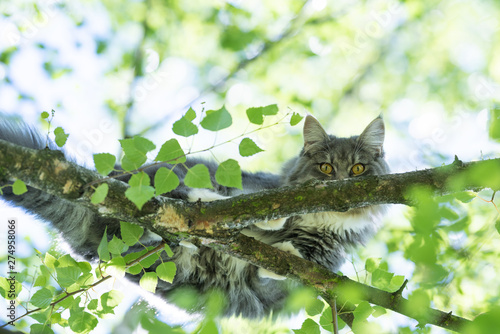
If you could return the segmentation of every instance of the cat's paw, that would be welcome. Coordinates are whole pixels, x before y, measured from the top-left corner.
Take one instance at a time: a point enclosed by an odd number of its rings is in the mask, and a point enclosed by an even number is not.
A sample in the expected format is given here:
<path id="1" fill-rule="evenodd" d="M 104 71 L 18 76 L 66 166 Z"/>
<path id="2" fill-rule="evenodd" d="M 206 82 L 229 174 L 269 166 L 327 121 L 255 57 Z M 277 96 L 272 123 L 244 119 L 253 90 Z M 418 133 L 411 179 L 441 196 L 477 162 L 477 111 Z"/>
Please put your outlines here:
<path id="1" fill-rule="evenodd" d="M 179 246 L 180 245 L 189 249 L 196 250 L 198 250 L 198 247 L 192 243 L 188 241 L 184 240 L 183 240 L 179 242 Z"/>
<path id="2" fill-rule="evenodd" d="M 281 242 L 273 244 L 272 246 L 281 250 L 289 253 L 296 256 L 303 258 L 303 257 L 298 250 L 293 246 L 292 242 L 288 241 L 284 241 L 286 242 Z"/>
<path id="3" fill-rule="evenodd" d="M 217 200 L 230 198 L 231 197 L 221 195 L 215 192 L 208 189 L 193 189 L 189 191 L 188 196 L 188 201 L 191 202 L 196 202 L 199 200 L 202 202 L 209 202 Z"/>
<path id="4" fill-rule="evenodd" d="M 254 225 L 264 230 L 278 230 L 282 228 L 286 222 L 287 218 L 280 218 L 278 219 L 277 219 L 255 223 Z"/>
<path id="5" fill-rule="evenodd" d="M 277 280 L 285 280 L 286 278 L 285 276 L 281 276 L 263 268 L 259 268 L 258 271 L 258 276 L 261 278 L 267 278 Z"/>

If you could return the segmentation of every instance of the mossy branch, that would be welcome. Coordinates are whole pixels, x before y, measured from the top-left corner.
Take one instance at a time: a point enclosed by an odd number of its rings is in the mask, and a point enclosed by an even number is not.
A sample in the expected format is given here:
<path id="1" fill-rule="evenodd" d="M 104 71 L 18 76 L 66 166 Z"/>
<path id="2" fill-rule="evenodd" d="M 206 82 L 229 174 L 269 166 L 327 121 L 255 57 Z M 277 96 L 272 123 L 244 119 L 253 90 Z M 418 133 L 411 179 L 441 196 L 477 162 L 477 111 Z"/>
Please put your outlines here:
<path id="1" fill-rule="evenodd" d="M 97 205 L 91 204 L 90 199 L 94 191 L 90 184 L 103 178 L 99 174 L 68 161 L 57 151 L 30 149 L 0 140 L 0 181 L 4 184 L 19 178 L 30 186 L 51 194 L 91 208 L 103 216 L 139 224 L 152 230 L 161 235 L 182 232 L 201 237 L 225 238 L 230 237 L 240 229 L 256 222 L 307 213 L 331 211 L 346 211 L 352 208 L 381 204 L 415 204 L 415 199 L 411 197 L 410 189 L 416 187 L 425 187 L 437 196 L 468 190 L 478 191 L 485 188 L 500 189 L 500 179 L 497 174 L 500 169 L 500 159 L 463 163 L 457 158 L 452 164 L 435 168 L 405 173 L 355 178 L 337 181 L 317 181 L 306 184 L 264 191 L 211 202 L 198 202 L 190 203 L 161 196 L 157 196 L 146 203 L 141 211 L 123 195 L 128 185 L 118 180 L 108 179 L 109 191 L 105 201 Z"/>

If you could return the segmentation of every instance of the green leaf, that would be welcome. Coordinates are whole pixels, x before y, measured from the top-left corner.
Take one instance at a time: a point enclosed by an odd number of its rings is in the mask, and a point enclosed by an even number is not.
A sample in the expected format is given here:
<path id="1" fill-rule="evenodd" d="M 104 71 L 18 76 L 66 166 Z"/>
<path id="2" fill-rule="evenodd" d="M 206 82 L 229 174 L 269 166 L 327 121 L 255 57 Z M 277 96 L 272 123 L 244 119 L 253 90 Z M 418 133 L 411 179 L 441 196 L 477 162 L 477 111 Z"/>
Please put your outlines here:
<path id="1" fill-rule="evenodd" d="M 176 273 L 176 266 L 174 262 L 165 262 L 161 264 L 156 268 L 156 272 L 159 278 L 169 283 L 172 283 Z"/>
<path id="2" fill-rule="evenodd" d="M 46 276 L 42 274 L 37 277 L 34 284 L 34 287 L 38 287 L 38 286 L 42 287 L 47 286 L 48 280 L 47 276 Z"/>
<path id="3" fill-rule="evenodd" d="M 148 175 L 144 172 L 140 172 L 131 176 L 129 183 L 130 187 L 125 192 L 125 196 L 137 206 L 141 210 L 143 205 L 152 198 L 154 197 L 155 189 L 150 186 L 150 179 Z"/>
<path id="4" fill-rule="evenodd" d="M 54 256 L 47 252 L 45 255 L 43 262 L 48 268 L 54 269 L 55 267 L 55 263 L 57 260 Z M 49 276 L 51 275 L 49 274 L 48 274 Z"/>
<path id="5" fill-rule="evenodd" d="M 94 193 L 91 198 L 91 203 L 93 204 L 97 204 L 102 203 L 105 199 L 108 193 L 109 189 L 109 187 L 107 183 L 103 183 L 97 187 Z"/>
<path id="6" fill-rule="evenodd" d="M 303 322 L 303 323 L 301 328 L 297 330 L 293 330 L 294 333 L 299 334 L 320 334 L 320 329 L 318 324 L 313 320 L 309 318 Z"/>
<path id="7" fill-rule="evenodd" d="M 62 127 L 58 127 L 54 129 L 55 141 L 58 146 L 59 147 L 63 147 L 65 144 L 69 135 L 65 133 Z"/>
<path id="8" fill-rule="evenodd" d="M 397 291 L 403 284 L 405 280 L 405 277 L 402 275 L 394 275 L 396 276 L 392 277 L 390 284 L 389 289 L 390 292 Z"/>
<path id="9" fill-rule="evenodd" d="M 386 290 L 389 288 L 392 279 L 394 275 L 393 273 L 390 273 L 384 270 L 378 268 L 373 271 L 372 276 L 372 285 L 381 289 Z"/>
<path id="10" fill-rule="evenodd" d="M 54 300 L 59 300 L 65 296 L 66 298 L 61 301 L 57 303 L 57 306 L 62 307 L 60 308 L 66 309 L 70 308 L 73 303 L 74 303 L 74 297 L 72 296 L 66 297 L 66 293 L 61 293 L 61 294 L 55 297 Z"/>
<path id="11" fill-rule="evenodd" d="M 241 169 L 237 161 L 233 159 L 228 159 L 219 165 L 215 175 L 215 179 L 220 185 L 242 189 L 242 178 Z"/>
<path id="12" fill-rule="evenodd" d="M 97 299 L 92 299 L 87 305 L 87 309 L 90 310 L 96 310 L 98 306 L 99 302 Z"/>
<path id="13" fill-rule="evenodd" d="M 290 121 L 290 125 L 293 126 L 297 125 L 303 118 L 304 117 L 299 114 L 294 112 L 291 117 Z"/>
<path id="14" fill-rule="evenodd" d="M 470 323 L 466 325 L 463 329 L 463 333 L 472 334 L 486 334 L 493 333 L 493 328 L 500 328 L 500 307 L 496 305 L 490 309 L 486 312 L 479 315 Z"/>
<path id="15" fill-rule="evenodd" d="M 172 257 L 174 254 L 170 247 L 168 246 L 170 245 L 165 244 L 165 245 L 164 249 L 167 254 L 167 256 Z"/>
<path id="16" fill-rule="evenodd" d="M 131 274 L 135 275 L 141 272 L 144 268 L 148 268 L 152 266 L 159 258 L 159 257 L 158 253 L 153 253 L 148 256 L 140 261 L 139 263 L 134 265 L 134 266 L 127 268 L 127 272 L 131 273 Z M 127 263 L 131 263 L 143 255 L 148 251 L 152 249 L 154 247 L 150 247 L 146 250 L 142 250 L 144 251 L 128 254 L 125 257 L 125 262 Z"/>
<path id="17" fill-rule="evenodd" d="M 44 119 L 45 119 L 49 118 L 50 114 L 48 112 L 44 111 L 41 113 L 41 118 Z"/>
<path id="18" fill-rule="evenodd" d="M 208 169 L 206 165 L 201 164 L 197 164 L 188 170 L 184 180 L 185 185 L 192 188 L 209 188 L 209 189 L 213 188 L 211 181 L 210 174 Z"/>
<path id="19" fill-rule="evenodd" d="M 97 172 L 104 176 L 107 176 L 110 172 L 114 170 L 114 167 L 116 162 L 116 158 L 114 155 L 107 153 L 102 153 L 98 154 L 94 154 L 93 157 L 94 162 Z"/>
<path id="20" fill-rule="evenodd" d="M 121 302 L 123 299 L 123 295 L 120 291 L 114 290 L 101 294 L 101 304 L 103 308 L 103 313 L 115 314 L 114 313 L 114 308 L 118 306 Z"/>
<path id="21" fill-rule="evenodd" d="M 47 325 L 46 325 L 39 323 L 35 323 L 37 324 L 32 324 L 30 327 L 30 334 L 52 334 L 54 333 L 52 329 Z"/>
<path id="22" fill-rule="evenodd" d="M 201 323 L 199 329 L 194 332 L 194 334 L 218 334 L 219 332 L 217 327 L 215 323 L 212 319 L 209 319 Z"/>
<path id="23" fill-rule="evenodd" d="M 93 282 L 94 284 L 94 275 L 91 273 L 88 273 L 81 275 L 77 281 L 77 284 L 80 286 L 90 286 Z"/>
<path id="24" fill-rule="evenodd" d="M 157 274 L 154 272 L 146 272 L 141 278 L 139 282 L 140 286 L 147 291 L 154 293 L 155 293 L 156 288 L 158 280 Z"/>
<path id="25" fill-rule="evenodd" d="M 500 107 L 496 105 L 490 110 L 490 121 L 489 134 L 490 138 L 491 138 L 497 141 L 500 141 Z"/>
<path id="26" fill-rule="evenodd" d="M 198 127 L 194 124 L 186 117 L 187 113 L 186 116 L 184 116 L 180 119 L 174 123 L 172 129 L 174 133 L 180 136 L 187 137 L 194 135 L 198 133 Z"/>
<path id="27" fill-rule="evenodd" d="M 87 273 L 91 272 L 92 268 L 91 264 L 89 262 L 83 261 L 81 261 L 77 263 L 79 267 L 82 271 L 82 273 Z"/>
<path id="28" fill-rule="evenodd" d="M 320 324 L 322 328 L 328 331 L 333 332 L 333 317 L 332 310 L 330 306 L 328 306 L 323 312 L 320 318 Z M 337 321 L 338 329 L 343 329 L 346 325 L 346 323 L 339 317 L 337 317 Z"/>
<path id="29" fill-rule="evenodd" d="M 354 309 L 353 313 L 355 320 L 359 321 L 363 321 L 367 319 L 374 311 L 374 310 L 371 306 L 367 301 L 362 301 L 364 302 L 359 303 L 355 310 Z"/>
<path id="30" fill-rule="evenodd" d="M 93 315 L 89 313 L 82 310 L 76 311 L 70 310 L 70 316 L 68 320 L 69 327 L 73 332 L 80 333 L 88 333 L 96 327 L 98 323 L 98 319 Z"/>
<path id="31" fill-rule="evenodd" d="M 192 121 L 196 118 L 196 112 L 191 108 L 193 107 L 190 107 L 184 116 L 187 120 Z"/>
<path id="32" fill-rule="evenodd" d="M 53 299 L 53 295 L 52 291 L 46 288 L 43 288 L 35 292 L 31 298 L 30 303 L 34 306 L 43 309 L 49 306 Z"/>
<path id="33" fill-rule="evenodd" d="M 322 313 L 323 310 L 325 306 L 325 304 L 322 300 L 318 299 L 316 299 L 313 303 L 309 304 L 306 308 L 306 311 L 309 316 L 314 316 L 319 314 Z"/>
<path id="34" fill-rule="evenodd" d="M 107 227 L 106 225 L 105 230 L 100 243 L 97 250 L 100 261 L 101 260 L 106 262 L 110 260 L 110 255 L 108 249 L 107 231 Z"/>
<path id="35" fill-rule="evenodd" d="M 115 234 L 110 242 L 109 241 L 108 248 L 109 252 L 114 255 L 119 255 L 128 250 L 128 246 L 119 238 L 118 238 Z"/>
<path id="36" fill-rule="evenodd" d="M 379 266 L 381 259 L 382 258 L 368 258 L 365 263 L 365 268 L 368 272 L 373 273 Z"/>
<path id="37" fill-rule="evenodd" d="M 425 317 L 428 309 L 430 306 L 431 301 L 426 291 L 420 289 L 416 289 L 418 290 L 413 291 L 411 295 L 408 296 L 408 308 L 411 304 L 411 309 L 414 313 L 416 318 Z"/>
<path id="38" fill-rule="evenodd" d="M 119 277 L 124 277 L 125 275 L 126 264 L 124 258 L 120 256 L 111 259 L 107 264 L 106 268 L 106 272 L 114 276 Z"/>
<path id="39" fill-rule="evenodd" d="M 144 232 L 144 229 L 140 226 L 130 223 L 121 221 L 120 224 L 121 232 L 121 236 L 124 243 L 128 246 L 132 246 L 138 243 Z"/>
<path id="40" fill-rule="evenodd" d="M 373 315 L 376 319 L 377 318 L 387 313 L 387 310 L 383 307 L 376 305 L 374 306 L 373 307 L 374 311 Z"/>
<path id="41" fill-rule="evenodd" d="M 165 167 L 160 167 L 155 174 L 154 181 L 155 191 L 157 196 L 163 194 L 167 193 L 177 188 L 180 183 L 178 176 L 171 170 Z"/>
<path id="42" fill-rule="evenodd" d="M 40 323 L 46 323 L 48 319 L 47 315 L 48 314 L 44 312 L 41 312 L 37 313 L 33 313 L 29 316 Z"/>
<path id="43" fill-rule="evenodd" d="M 170 139 L 163 144 L 155 160 L 156 161 L 168 162 L 172 164 L 183 163 L 187 160 L 185 154 L 177 140 L 178 139 Z"/>
<path id="44" fill-rule="evenodd" d="M 12 190 L 15 195 L 20 195 L 25 193 L 28 191 L 26 186 L 24 182 L 23 181 L 18 179 L 12 185 Z"/>
<path id="45" fill-rule="evenodd" d="M 201 126 L 206 129 L 212 131 L 218 131 L 224 129 L 228 127 L 232 124 L 232 118 L 231 116 L 224 106 L 218 110 L 209 110 L 204 118 L 201 122 Z"/>
<path id="46" fill-rule="evenodd" d="M 468 203 L 470 202 L 477 197 L 477 194 L 475 192 L 469 191 L 465 191 L 463 192 L 459 192 L 454 194 L 455 198 L 463 203 Z"/>
<path id="47" fill-rule="evenodd" d="M 55 263 L 54 262 L 55 267 L 59 267 L 78 266 L 78 262 L 69 254 L 65 254 L 57 259 Z"/>
<path id="48" fill-rule="evenodd" d="M 255 154 L 264 151 L 259 147 L 258 147 L 252 139 L 248 138 L 243 138 L 239 145 L 239 152 L 241 156 L 246 157 L 251 156 Z"/>
<path id="49" fill-rule="evenodd" d="M 65 288 L 66 288 L 77 282 L 77 281 L 81 274 L 81 269 L 77 266 L 69 266 L 67 267 L 57 267 L 56 270 L 57 276 L 57 280 L 58 284 Z"/>
<path id="50" fill-rule="evenodd" d="M 258 107 L 248 108 L 246 111 L 247 116 L 250 122 L 254 124 L 261 125 L 263 124 L 263 116 L 276 115 L 278 112 L 278 108 L 276 104 L 272 104 L 274 105 L 270 105 L 263 107 Z"/>
<path id="51" fill-rule="evenodd" d="M 145 138 L 138 136 L 134 136 L 136 137 L 119 140 L 124 153 L 125 154 L 122 160 L 122 167 L 127 171 L 134 170 L 142 166 L 147 159 L 146 154 L 150 151 L 154 150 L 156 146 L 152 142 Z"/>

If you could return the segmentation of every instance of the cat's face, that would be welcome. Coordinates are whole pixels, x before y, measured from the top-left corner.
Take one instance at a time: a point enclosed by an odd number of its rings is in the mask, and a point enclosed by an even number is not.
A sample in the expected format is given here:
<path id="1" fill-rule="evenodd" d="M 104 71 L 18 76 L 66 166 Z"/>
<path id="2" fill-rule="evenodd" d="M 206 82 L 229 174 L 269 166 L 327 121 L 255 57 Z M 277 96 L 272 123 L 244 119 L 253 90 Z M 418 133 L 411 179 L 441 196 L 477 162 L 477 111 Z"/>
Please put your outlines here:
<path id="1" fill-rule="evenodd" d="M 384 125 L 383 120 L 379 117 L 372 121 L 360 135 L 347 138 L 340 138 L 327 134 L 317 120 L 311 116 L 307 116 L 304 126 L 304 147 L 301 153 L 297 158 L 286 165 L 283 174 L 285 184 L 299 184 L 311 179 L 326 180 L 335 180 L 366 175 L 379 175 L 388 173 L 389 169 L 383 157 Z"/>

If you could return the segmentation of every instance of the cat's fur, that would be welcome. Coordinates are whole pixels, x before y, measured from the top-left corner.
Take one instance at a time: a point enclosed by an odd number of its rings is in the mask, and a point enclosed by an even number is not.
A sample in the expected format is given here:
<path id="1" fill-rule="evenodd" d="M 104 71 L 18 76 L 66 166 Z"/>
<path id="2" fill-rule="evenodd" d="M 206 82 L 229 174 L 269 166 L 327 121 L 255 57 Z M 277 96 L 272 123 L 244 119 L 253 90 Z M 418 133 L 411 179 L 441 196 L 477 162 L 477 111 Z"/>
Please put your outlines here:
<path id="1" fill-rule="evenodd" d="M 351 169 L 354 164 L 361 163 L 366 167 L 363 175 L 378 175 L 388 173 L 389 169 L 383 157 L 384 125 L 381 118 L 377 118 L 368 125 L 361 135 L 348 138 L 340 138 L 327 134 L 313 116 L 307 116 L 304 126 L 304 147 L 299 155 L 285 164 L 281 176 L 267 173 L 243 173 L 243 191 L 218 185 L 213 177 L 217 167 L 214 163 L 189 158 L 185 166 L 178 166 L 174 169 L 182 184 L 175 190 L 163 196 L 192 201 L 209 201 L 286 185 L 298 184 L 312 179 L 323 180 L 335 180 L 353 176 Z M 164 261 L 173 260 L 177 265 L 177 272 L 173 284 L 160 281 L 156 293 L 167 298 L 179 288 L 185 287 L 194 288 L 202 294 L 216 288 L 224 292 L 228 299 L 225 314 L 239 314 L 249 317 L 261 316 L 271 311 L 280 309 L 287 294 L 287 283 L 278 276 L 237 259 L 204 247 L 199 248 L 187 242 L 180 245 L 171 245 L 174 251 L 173 259 L 165 257 Z M 262 222 L 242 231 L 247 235 L 274 246 L 325 266 L 333 271 L 337 271 L 346 258 L 346 251 L 352 246 L 360 245 L 376 231 L 383 210 L 382 206 L 371 206 L 342 212 L 313 213 L 267 222 Z M 95 211 L 29 187 L 28 192 L 20 196 L 13 195 L 8 188 L 4 188 L 3 199 L 23 208 L 52 224 L 77 253 L 91 259 L 97 258 L 97 247 L 106 226 L 110 239 L 114 233 L 119 235 L 119 221 L 100 217 Z M 38 149 L 44 149 L 47 139 L 23 124 L 0 119 L 0 138 L 23 146 Z M 182 181 L 188 168 L 198 163 L 207 164 L 212 176 L 213 190 L 187 188 Z M 158 243 L 158 237 L 147 232 L 141 241 L 146 244 Z M 319 170 L 322 163 L 329 163 L 334 168 L 329 175 Z M 146 170 L 152 179 L 159 165 Z M 121 176 L 120 180 L 127 181 L 129 176 Z M 132 276 L 131 280 L 138 281 L 140 276 Z"/>

